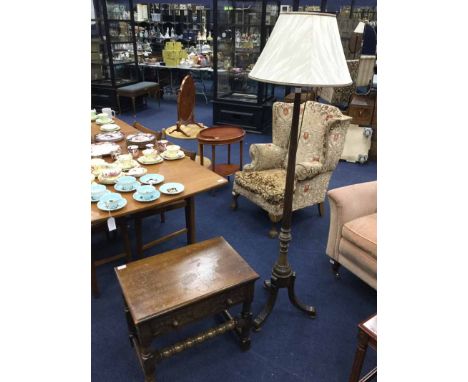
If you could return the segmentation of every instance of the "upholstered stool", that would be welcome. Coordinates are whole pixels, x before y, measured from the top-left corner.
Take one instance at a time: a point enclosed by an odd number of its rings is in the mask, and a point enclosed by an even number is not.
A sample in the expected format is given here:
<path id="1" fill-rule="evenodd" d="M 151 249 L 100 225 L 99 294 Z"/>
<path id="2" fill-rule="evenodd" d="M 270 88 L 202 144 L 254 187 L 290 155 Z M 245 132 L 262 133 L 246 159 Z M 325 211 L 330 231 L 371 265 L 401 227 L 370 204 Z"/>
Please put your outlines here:
<path id="1" fill-rule="evenodd" d="M 123 293 L 127 321 L 131 343 L 134 347 L 145 375 L 145 382 L 154 382 L 156 363 L 162 360 L 232 329 L 239 337 L 242 351 L 250 348 L 250 330 L 252 323 L 251 303 L 253 299 L 254 285 L 259 276 L 221 236 L 211 239 L 153 256 L 116 268 L 117 277 Z M 187 325 L 218 314 L 225 318 L 223 323 L 165 348 L 155 349 L 151 346 L 154 339 L 169 332 L 177 331 Z M 233 317 L 228 310 L 231 306 L 242 304 L 240 317 Z"/>
<path id="2" fill-rule="evenodd" d="M 128 97 L 132 99 L 133 113 L 136 117 L 136 112 L 135 101 L 136 97 L 141 96 L 145 96 L 152 95 L 158 98 L 158 104 L 160 107 L 160 89 L 159 84 L 155 82 L 151 82 L 143 81 L 130 85 L 118 88 L 117 91 L 117 100 L 119 109 L 119 113 L 121 113 L 120 97 Z"/>

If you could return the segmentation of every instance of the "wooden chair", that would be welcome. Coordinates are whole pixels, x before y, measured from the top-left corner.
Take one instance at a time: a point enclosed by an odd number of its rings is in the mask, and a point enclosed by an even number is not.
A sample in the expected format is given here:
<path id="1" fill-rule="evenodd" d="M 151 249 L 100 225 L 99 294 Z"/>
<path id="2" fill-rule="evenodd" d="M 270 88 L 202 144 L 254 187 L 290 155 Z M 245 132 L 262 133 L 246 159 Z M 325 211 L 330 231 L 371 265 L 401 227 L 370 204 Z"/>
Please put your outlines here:
<path id="1" fill-rule="evenodd" d="M 176 128 L 172 131 L 177 131 L 188 137 L 190 136 L 182 130 L 181 126 L 189 124 L 195 124 L 202 128 L 204 127 L 195 121 L 194 111 L 195 103 L 196 90 L 195 85 L 193 79 L 190 75 L 186 75 L 182 81 L 181 84 L 177 99 L 177 117 Z"/>
<path id="2" fill-rule="evenodd" d="M 160 243 L 168 240 L 178 235 L 188 232 L 187 227 L 174 232 L 150 242 L 151 243 L 144 244 L 142 240 L 142 223 L 143 219 L 152 216 L 159 214 L 161 223 L 165 223 L 165 212 L 180 208 L 186 208 L 186 201 L 179 201 L 171 204 L 165 207 L 161 208 L 160 207 L 141 212 L 141 213 L 135 216 L 135 228 L 137 245 L 137 257 L 141 258 L 144 250 L 152 247 Z M 155 134 L 158 141 L 159 140 L 165 138 L 165 131 L 157 132 L 147 128 L 136 121 L 132 126 L 141 131 L 147 133 Z M 194 152 L 181 148 L 185 155 L 195 162 L 196 152 Z"/>

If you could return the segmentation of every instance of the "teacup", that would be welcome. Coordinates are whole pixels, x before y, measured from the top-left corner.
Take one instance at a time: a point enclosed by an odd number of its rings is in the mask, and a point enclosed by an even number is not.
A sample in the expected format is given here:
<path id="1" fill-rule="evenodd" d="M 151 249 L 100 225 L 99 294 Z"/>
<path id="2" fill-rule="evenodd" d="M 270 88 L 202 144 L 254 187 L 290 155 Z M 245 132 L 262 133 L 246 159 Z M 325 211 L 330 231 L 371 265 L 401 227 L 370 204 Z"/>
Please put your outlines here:
<path id="1" fill-rule="evenodd" d="M 132 155 L 133 158 L 137 158 L 138 156 L 139 149 L 138 145 L 130 145 L 128 146 L 127 147 L 128 153 Z"/>
<path id="2" fill-rule="evenodd" d="M 102 114 L 104 114 L 109 118 L 111 118 L 115 116 L 116 114 L 116 112 L 110 108 L 103 108 L 102 110 Z"/>
<path id="3" fill-rule="evenodd" d="M 104 204 L 106 208 L 111 209 L 117 208 L 119 205 L 122 198 L 120 194 L 116 193 L 109 193 L 102 196 L 99 201 Z"/>
<path id="4" fill-rule="evenodd" d="M 99 200 L 100 197 L 104 195 L 106 191 L 106 187 L 104 185 L 100 184 L 92 184 L 91 187 L 91 196 L 93 200 Z"/>
<path id="5" fill-rule="evenodd" d="M 168 141 L 166 140 L 159 140 L 158 142 L 157 140 L 157 145 L 159 152 L 163 152 L 165 151 L 168 144 Z"/>
<path id="6" fill-rule="evenodd" d="M 170 145 L 166 147 L 165 155 L 169 157 L 176 157 L 178 154 L 180 150 L 180 146 L 176 145 Z"/>
<path id="7" fill-rule="evenodd" d="M 151 185 L 145 185 L 138 187 L 137 192 L 137 193 L 141 195 L 141 197 L 145 200 L 149 200 L 155 195 L 156 191 L 155 187 Z"/>
<path id="8" fill-rule="evenodd" d="M 110 167 L 103 169 L 101 173 L 104 178 L 113 178 L 118 176 L 121 172 L 121 168 L 117 166 L 112 166 L 114 167 Z"/>
<path id="9" fill-rule="evenodd" d="M 109 116 L 105 113 L 99 113 L 98 115 L 97 113 L 97 118 L 104 119 L 104 120 L 108 120 L 109 118 Z"/>
<path id="10" fill-rule="evenodd" d="M 118 179 L 117 184 L 122 187 L 123 190 L 131 190 L 136 181 L 136 178 L 132 176 L 123 176 Z"/>
<path id="11" fill-rule="evenodd" d="M 148 149 L 143 150 L 143 154 L 145 158 L 150 160 L 154 159 L 157 153 L 157 151 L 152 148 L 148 148 Z"/>
<path id="12" fill-rule="evenodd" d="M 117 158 L 118 163 L 122 165 L 123 167 L 127 167 L 131 165 L 132 163 L 133 158 L 132 154 L 120 154 L 122 155 L 118 155 Z"/>
<path id="13" fill-rule="evenodd" d="M 96 113 L 97 113 L 96 109 L 91 109 L 91 116 L 92 118 L 96 117 Z"/>

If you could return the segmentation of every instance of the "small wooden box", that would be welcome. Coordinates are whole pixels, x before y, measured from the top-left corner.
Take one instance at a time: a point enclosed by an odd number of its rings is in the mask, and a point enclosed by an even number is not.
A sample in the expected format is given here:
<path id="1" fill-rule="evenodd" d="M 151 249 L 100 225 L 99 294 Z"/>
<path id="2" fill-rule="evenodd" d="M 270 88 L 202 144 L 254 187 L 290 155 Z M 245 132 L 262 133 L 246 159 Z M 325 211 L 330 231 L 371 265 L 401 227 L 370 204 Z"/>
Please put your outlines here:
<path id="1" fill-rule="evenodd" d="M 373 112 L 374 112 L 375 100 L 367 96 L 361 95 L 354 95 L 349 105 L 348 111 L 348 115 L 353 118 L 351 122 L 358 125 L 363 126 L 370 126 L 372 122 Z"/>

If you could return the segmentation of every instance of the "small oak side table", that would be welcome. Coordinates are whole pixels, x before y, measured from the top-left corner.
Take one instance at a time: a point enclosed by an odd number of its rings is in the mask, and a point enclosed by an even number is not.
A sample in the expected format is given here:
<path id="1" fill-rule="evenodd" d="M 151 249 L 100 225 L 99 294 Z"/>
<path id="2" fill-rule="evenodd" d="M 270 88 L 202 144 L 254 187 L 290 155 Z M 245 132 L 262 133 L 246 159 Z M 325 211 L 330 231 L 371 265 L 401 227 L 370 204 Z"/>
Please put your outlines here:
<path id="1" fill-rule="evenodd" d="M 377 366 L 359 380 L 361 372 L 366 352 L 369 345 L 377 351 L 377 313 L 366 320 L 359 323 L 358 328 L 359 331 L 358 336 L 358 344 L 350 377 L 348 382 L 366 382 L 371 380 L 377 376 Z"/>
<path id="2" fill-rule="evenodd" d="M 145 375 L 145 382 L 154 382 L 156 363 L 164 359 L 228 331 L 233 330 L 239 336 L 242 350 L 248 350 L 250 346 L 250 331 L 252 324 L 251 304 L 253 300 L 255 281 L 260 277 L 221 236 L 163 253 L 114 268 L 123 293 L 125 309 L 130 341 L 135 350 Z M 172 345 L 161 349 L 152 349 L 151 344 L 154 339 L 166 333 L 178 330 L 187 325 L 218 314 L 225 318 L 223 323 Z M 229 313 L 228 308 L 242 303 L 241 317 L 234 317 Z"/>
<path id="3" fill-rule="evenodd" d="M 199 149 L 199 156 L 201 159 L 201 164 L 203 167 L 203 145 L 211 145 L 212 147 L 211 169 L 219 175 L 225 177 L 233 174 L 242 169 L 243 143 L 245 132 L 242 128 L 234 126 L 215 126 L 201 130 L 197 137 Z M 217 145 L 228 145 L 228 162 L 225 164 L 216 164 L 216 153 L 215 149 Z M 231 144 L 235 143 L 239 143 L 240 147 L 240 165 L 231 164 Z"/>

